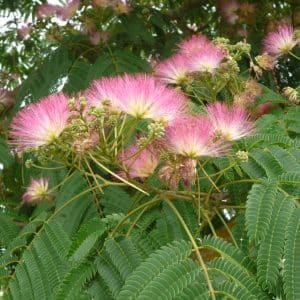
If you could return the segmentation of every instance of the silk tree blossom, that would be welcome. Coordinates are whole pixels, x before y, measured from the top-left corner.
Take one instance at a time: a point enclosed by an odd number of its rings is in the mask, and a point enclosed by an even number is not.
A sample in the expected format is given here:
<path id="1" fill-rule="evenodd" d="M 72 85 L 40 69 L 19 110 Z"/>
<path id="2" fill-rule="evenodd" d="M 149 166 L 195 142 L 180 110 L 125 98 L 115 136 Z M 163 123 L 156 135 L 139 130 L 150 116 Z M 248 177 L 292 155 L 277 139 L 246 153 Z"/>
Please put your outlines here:
<path id="1" fill-rule="evenodd" d="M 235 0 L 221 0 L 219 1 L 220 9 L 220 13 L 229 24 L 235 24 L 237 21 L 239 17 L 237 13 L 237 12 L 239 8 L 239 3 Z"/>
<path id="2" fill-rule="evenodd" d="M 20 28 L 17 30 L 17 34 L 20 39 L 23 40 L 24 40 L 29 36 L 31 29 L 29 26 L 30 24 L 26 25 L 24 25 Z"/>
<path id="3" fill-rule="evenodd" d="M 44 98 L 38 103 L 32 104 L 26 107 L 16 115 L 12 122 L 10 134 L 12 139 L 10 143 L 17 151 L 21 152 L 32 149 L 35 149 L 41 146 L 49 144 L 58 138 L 66 126 L 70 115 L 70 111 L 68 105 L 68 98 L 62 93 L 57 93 Z"/>
<path id="4" fill-rule="evenodd" d="M 156 76 L 160 78 L 163 82 L 171 84 L 179 84 L 183 82 L 186 78 L 189 71 L 189 66 L 187 57 L 181 54 L 177 54 L 159 63 L 155 66 L 155 72 Z"/>
<path id="5" fill-rule="evenodd" d="M 32 204 L 36 204 L 44 200 L 49 197 L 49 179 L 47 178 L 42 178 L 38 179 L 32 179 L 30 184 L 27 188 L 26 192 L 24 193 L 22 198 L 24 203 Z"/>
<path id="6" fill-rule="evenodd" d="M 237 140 L 252 134 L 254 130 L 254 124 L 249 119 L 249 115 L 242 107 L 238 106 L 232 106 L 230 107 L 223 103 L 218 102 L 211 104 L 207 106 L 208 117 L 216 134 L 222 136 L 225 140 L 230 141 Z"/>
<path id="7" fill-rule="evenodd" d="M 134 144 L 130 146 L 122 152 L 119 156 L 119 161 L 123 164 L 127 171 L 128 176 L 132 178 L 139 178 L 141 179 L 146 178 L 153 174 L 159 163 L 159 157 L 157 149 L 153 145 L 148 145 L 143 149 L 139 148 L 138 141 L 137 139 Z M 120 174 L 123 176 L 126 174 L 122 173 Z"/>
<path id="8" fill-rule="evenodd" d="M 109 100 L 113 109 L 126 113 L 140 119 L 151 119 L 168 123 L 183 115 L 185 111 L 187 100 L 181 92 L 166 86 L 154 77 L 146 74 L 130 75 L 126 75 L 102 79 L 95 81 L 85 94 L 85 96 L 91 105 L 98 107 L 101 105 L 104 100 Z"/>
<path id="9" fill-rule="evenodd" d="M 165 140 L 168 149 L 173 153 L 182 155 L 182 156 L 194 159 L 204 156 L 212 156 L 210 157 L 221 156 L 227 149 L 227 144 L 220 139 L 216 139 L 214 128 L 209 120 L 204 116 L 200 116 L 196 117 L 185 117 L 177 120 L 170 126 L 166 129 Z"/>
<path id="10" fill-rule="evenodd" d="M 63 20 L 67 20 L 71 18 L 76 12 L 79 8 L 80 4 L 80 0 L 74 0 L 72 1 L 68 1 L 64 6 L 60 7 L 58 7 L 57 11 L 57 15 Z"/>
<path id="11" fill-rule="evenodd" d="M 214 73 L 214 71 L 220 67 L 220 64 L 225 57 L 224 51 L 222 49 L 215 45 L 211 43 L 204 45 L 199 52 L 195 53 L 193 56 L 189 61 L 189 66 L 191 71 L 194 72 L 205 72 Z"/>
<path id="12" fill-rule="evenodd" d="M 264 46 L 263 48 L 264 52 L 277 57 L 286 54 L 290 51 L 297 45 L 297 41 L 294 37 L 294 30 L 292 26 L 286 25 L 280 25 L 277 29 L 277 30 L 273 32 L 269 32 L 264 40 L 263 44 Z"/>
<path id="13" fill-rule="evenodd" d="M 186 56 L 192 56 L 198 53 L 206 44 L 210 43 L 210 42 L 206 36 L 202 35 L 198 34 L 200 35 L 194 35 L 191 37 L 183 41 L 179 44 L 179 53 L 180 53 Z"/>
<path id="14" fill-rule="evenodd" d="M 50 17 L 55 15 L 60 8 L 59 6 L 46 3 L 45 3 L 43 4 L 42 4 L 37 7 L 36 14 L 37 18 L 45 18 Z"/>

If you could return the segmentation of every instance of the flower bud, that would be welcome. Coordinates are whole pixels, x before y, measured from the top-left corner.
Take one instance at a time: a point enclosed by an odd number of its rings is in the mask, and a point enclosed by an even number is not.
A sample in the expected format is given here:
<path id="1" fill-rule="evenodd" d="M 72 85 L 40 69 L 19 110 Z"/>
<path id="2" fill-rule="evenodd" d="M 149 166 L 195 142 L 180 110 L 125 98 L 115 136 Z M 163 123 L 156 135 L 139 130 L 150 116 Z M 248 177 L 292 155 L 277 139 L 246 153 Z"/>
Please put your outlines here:
<path id="1" fill-rule="evenodd" d="M 268 54 L 266 53 L 261 54 L 263 55 L 259 55 L 255 57 L 255 59 L 261 69 L 262 68 L 264 70 L 272 70 L 274 67 L 276 63 L 276 59 Z"/>
<path id="2" fill-rule="evenodd" d="M 241 151 L 236 152 L 236 157 L 243 162 L 247 162 L 248 160 L 248 152 L 244 151 L 239 150 Z"/>
<path id="3" fill-rule="evenodd" d="M 283 90 L 283 94 L 287 97 L 290 103 L 294 104 L 298 104 L 300 99 L 298 98 L 298 94 L 297 90 L 294 89 L 290 87 L 285 87 Z"/>
<path id="4" fill-rule="evenodd" d="M 160 138 L 164 135 L 165 131 L 165 127 L 162 122 L 157 121 L 148 125 L 149 135 L 154 137 L 155 138 Z"/>

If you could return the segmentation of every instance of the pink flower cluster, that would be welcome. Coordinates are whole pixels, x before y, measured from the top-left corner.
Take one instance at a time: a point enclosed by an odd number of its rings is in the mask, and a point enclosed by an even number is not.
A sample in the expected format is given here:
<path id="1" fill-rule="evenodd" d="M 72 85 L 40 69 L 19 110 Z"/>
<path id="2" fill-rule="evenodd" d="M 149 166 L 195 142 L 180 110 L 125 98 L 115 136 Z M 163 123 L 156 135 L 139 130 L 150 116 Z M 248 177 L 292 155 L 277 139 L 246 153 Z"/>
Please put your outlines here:
<path id="1" fill-rule="evenodd" d="M 63 20 L 67 20 L 74 16 L 80 5 L 80 0 L 68 0 L 65 4 L 64 6 L 54 5 L 46 3 L 39 5 L 37 8 L 36 14 L 38 18 L 46 18 L 51 17 L 56 15 L 57 16 Z"/>
<path id="2" fill-rule="evenodd" d="M 171 84 L 179 84 L 183 82 L 188 74 L 196 72 L 203 72 L 214 73 L 220 66 L 220 64 L 225 57 L 225 51 L 210 41 L 204 35 L 195 35 L 190 38 L 180 43 L 178 52 L 170 58 L 158 63 L 155 67 L 155 73 L 163 82 Z"/>
<path id="3" fill-rule="evenodd" d="M 219 8 L 221 16 L 230 24 L 233 25 L 237 23 L 239 21 L 243 21 L 244 17 L 246 17 L 254 13 L 255 11 L 256 6 L 254 3 L 244 2 L 240 2 L 236 0 L 219 0 L 218 3 Z M 246 33 L 241 27 L 238 31 L 239 34 L 243 36 Z"/>
<path id="4" fill-rule="evenodd" d="M 286 54 L 290 51 L 296 46 L 298 42 L 294 36 L 294 30 L 292 26 L 286 25 L 280 25 L 277 29 L 277 30 L 273 32 L 269 32 L 265 38 L 263 44 L 263 51 L 266 53 L 275 57 L 278 57 L 282 55 Z"/>
<path id="5" fill-rule="evenodd" d="M 180 174 L 185 177 L 185 182 L 189 182 L 188 173 L 194 178 L 194 160 L 204 157 L 213 157 L 225 155 L 230 147 L 230 142 L 246 136 L 253 132 L 253 123 L 249 120 L 249 116 L 243 108 L 218 102 L 206 106 L 206 113 L 195 116 L 188 115 L 188 100 L 181 92 L 176 89 L 166 85 L 153 76 L 142 74 L 130 75 L 126 74 L 121 76 L 109 77 L 94 81 L 84 93 L 87 104 L 83 112 L 87 112 L 89 108 L 102 107 L 105 100 L 108 110 L 129 115 L 137 119 L 149 119 L 164 127 L 162 135 L 156 136 L 155 141 L 142 146 L 139 139 L 119 154 L 119 163 L 125 167 L 124 175 L 134 178 L 146 178 L 154 172 L 160 163 L 159 150 L 164 151 L 175 157 L 181 157 L 186 162 L 179 166 Z M 16 115 L 11 124 L 11 139 L 10 144 L 19 152 L 35 149 L 41 146 L 48 145 L 56 141 L 76 114 L 71 111 L 68 99 L 62 92 L 44 98 L 38 103 L 32 104 L 26 107 Z M 72 148 L 84 155 L 85 150 L 95 147 L 97 143 L 101 142 L 97 133 L 90 132 L 90 134 L 81 140 L 76 140 Z M 170 177 L 169 166 L 163 175 Z"/>
<path id="6" fill-rule="evenodd" d="M 196 116 L 185 116 L 177 119 L 167 126 L 165 135 L 162 139 L 160 150 L 167 151 L 172 154 L 181 156 L 184 162 L 197 159 L 204 157 L 216 157 L 226 155 L 230 149 L 230 142 L 236 140 L 240 139 L 253 133 L 254 129 L 253 122 L 249 121 L 249 116 L 245 110 L 237 106 L 229 106 L 220 102 L 208 105 L 207 113 Z M 137 141 L 136 143 L 125 150 L 120 159 L 128 171 L 129 177 L 136 178 L 144 178 L 152 174 L 159 164 L 159 152 L 151 145 L 141 151 L 137 146 Z M 187 174 L 194 175 L 193 167 L 190 171 L 185 163 L 178 168 L 181 175 L 185 174 L 184 182 L 190 182 Z M 162 179 L 163 178 L 173 178 L 169 180 L 173 183 L 174 179 L 171 175 L 172 171 L 170 165 L 165 165 L 161 170 Z"/>
<path id="7" fill-rule="evenodd" d="M 173 121 L 182 115 L 183 115 L 186 109 L 187 101 L 186 97 L 180 92 L 163 84 L 154 77 L 146 74 L 130 75 L 125 74 L 125 75 L 101 79 L 94 81 L 89 89 L 84 94 L 89 103 L 97 107 L 101 106 L 104 100 L 109 100 L 112 109 L 120 112 L 124 112 L 137 118 L 144 119 L 151 119 L 156 121 L 160 121 L 168 123 Z"/>

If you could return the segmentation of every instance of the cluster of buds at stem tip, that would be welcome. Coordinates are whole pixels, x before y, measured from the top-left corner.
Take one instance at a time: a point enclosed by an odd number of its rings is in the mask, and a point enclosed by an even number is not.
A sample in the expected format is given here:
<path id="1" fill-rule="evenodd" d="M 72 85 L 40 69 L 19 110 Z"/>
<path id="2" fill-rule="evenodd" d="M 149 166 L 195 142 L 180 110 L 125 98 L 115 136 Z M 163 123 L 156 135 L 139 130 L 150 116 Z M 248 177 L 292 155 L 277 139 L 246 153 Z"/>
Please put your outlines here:
<path id="1" fill-rule="evenodd" d="M 276 63 L 276 59 L 267 53 L 263 53 L 262 55 L 259 55 L 255 57 L 255 59 L 259 67 L 264 70 L 272 70 L 274 67 Z"/>
<path id="2" fill-rule="evenodd" d="M 298 96 L 298 91 L 294 89 L 291 87 L 285 87 L 283 90 L 283 95 L 287 97 L 290 103 L 294 104 L 298 104 L 300 100 Z"/>
<path id="3" fill-rule="evenodd" d="M 165 132 L 165 128 L 164 124 L 160 121 L 155 121 L 157 122 L 152 122 L 152 123 L 148 125 L 149 135 L 150 136 L 154 138 L 160 138 L 164 136 Z"/>
<path id="4" fill-rule="evenodd" d="M 248 152 L 246 151 L 242 151 L 240 150 L 236 152 L 236 157 L 243 162 L 247 162 L 248 160 Z"/>

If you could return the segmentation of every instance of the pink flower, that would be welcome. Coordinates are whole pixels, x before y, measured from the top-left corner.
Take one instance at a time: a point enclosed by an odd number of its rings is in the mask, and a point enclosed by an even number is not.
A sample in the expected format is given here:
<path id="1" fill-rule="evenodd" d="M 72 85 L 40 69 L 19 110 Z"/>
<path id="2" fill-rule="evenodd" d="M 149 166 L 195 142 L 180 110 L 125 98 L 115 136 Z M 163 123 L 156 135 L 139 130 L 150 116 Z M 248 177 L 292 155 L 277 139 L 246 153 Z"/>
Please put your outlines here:
<path id="1" fill-rule="evenodd" d="M 224 59 L 225 55 L 223 50 L 217 46 L 211 43 L 208 43 L 203 46 L 200 51 L 194 54 L 189 61 L 189 64 L 191 71 L 198 72 L 207 72 L 212 73 L 218 68 L 219 68 L 221 61 Z"/>
<path id="2" fill-rule="evenodd" d="M 157 149 L 151 145 L 147 145 L 147 147 L 141 150 L 138 145 L 138 139 L 134 144 L 130 146 L 126 149 L 119 155 L 119 159 L 126 169 L 129 177 L 134 178 L 146 178 L 153 174 L 155 170 L 159 163 L 159 158 Z"/>
<path id="3" fill-rule="evenodd" d="M 226 149 L 227 145 L 222 142 L 222 140 L 216 140 L 216 136 L 213 128 L 210 121 L 204 116 L 200 116 L 198 117 L 186 117 L 181 119 L 177 119 L 173 124 L 166 129 L 165 142 L 170 151 L 192 159 L 204 156 L 219 156 L 223 154 Z"/>
<path id="4" fill-rule="evenodd" d="M 238 106 L 234 106 L 230 107 L 223 103 L 217 102 L 218 103 L 211 104 L 207 106 L 208 117 L 216 133 L 221 135 L 225 139 L 230 141 L 237 140 L 241 138 L 249 135 L 253 133 L 254 128 L 254 124 L 249 120 L 249 114 L 242 108 Z"/>
<path id="5" fill-rule="evenodd" d="M 292 27 L 288 25 L 282 25 L 277 28 L 277 30 L 273 32 L 269 32 L 263 42 L 264 46 L 263 50 L 271 55 L 278 56 L 285 54 L 286 54 L 291 50 L 297 45 L 297 41 L 294 37 L 294 31 Z"/>
<path id="6" fill-rule="evenodd" d="M 24 202 L 31 204 L 35 204 L 40 202 L 45 199 L 49 196 L 49 190 L 48 192 L 49 184 L 49 179 L 47 178 L 41 178 L 39 179 L 32 179 L 30 184 L 27 188 L 27 189 L 22 198 Z"/>
<path id="7" fill-rule="evenodd" d="M 187 58 L 183 55 L 179 54 L 177 54 L 159 63 L 155 66 L 155 72 L 156 76 L 160 78 L 163 82 L 171 84 L 179 84 L 183 82 L 186 78 L 186 76 L 189 70 L 188 62 Z"/>
<path id="8" fill-rule="evenodd" d="M 17 151 L 22 152 L 26 150 L 34 149 L 40 146 L 49 144 L 59 137 L 66 126 L 70 113 L 68 106 L 68 98 L 62 93 L 54 94 L 44 98 L 38 103 L 32 104 L 26 107 L 16 115 L 11 124 L 11 139 L 10 144 L 15 147 Z"/>
<path id="9" fill-rule="evenodd" d="M 56 14 L 59 8 L 59 6 L 55 5 L 47 4 L 49 3 L 45 3 L 43 4 L 42 4 L 37 7 L 36 14 L 37 18 L 45 18 L 50 17 Z"/>
<path id="10" fill-rule="evenodd" d="M 221 15 L 225 18 L 227 22 L 231 24 L 235 24 L 238 19 L 237 10 L 238 12 L 239 6 L 239 5 L 237 1 L 235 0 L 221 0 L 219 1 L 220 5 L 220 11 Z"/>
<path id="11" fill-rule="evenodd" d="M 80 0 L 75 0 L 71 1 L 68 1 L 65 6 L 61 7 L 58 8 L 57 13 L 59 17 L 63 20 L 67 20 L 71 18 L 75 14 L 78 9 L 80 5 Z"/>
<path id="12" fill-rule="evenodd" d="M 182 115 L 184 113 L 187 101 L 183 94 L 176 90 L 166 86 L 160 82 L 155 77 L 144 74 L 132 75 L 126 75 L 110 78 L 106 78 L 94 81 L 91 87 L 86 91 L 85 95 L 90 104 L 99 107 L 104 100 L 110 100 L 112 108 L 113 109 L 124 112 L 137 118 L 150 119 L 166 122 L 171 122 Z"/>
<path id="13" fill-rule="evenodd" d="M 185 55 L 188 56 L 192 56 L 199 52 L 207 43 L 211 43 L 210 42 L 206 36 L 202 35 L 194 35 L 191 37 L 183 41 L 179 44 L 179 49 L 180 53 Z"/>
<path id="14" fill-rule="evenodd" d="M 101 42 L 103 42 L 107 41 L 109 37 L 109 33 L 104 31 L 101 32 L 97 31 L 91 31 L 87 34 L 89 34 L 89 39 L 92 45 L 97 45 Z"/>
<path id="15" fill-rule="evenodd" d="M 22 40 L 26 39 L 27 38 L 29 34 L 31 29 L 26 25 L 23 26 L 17 30 L 18 37 Z"/>

